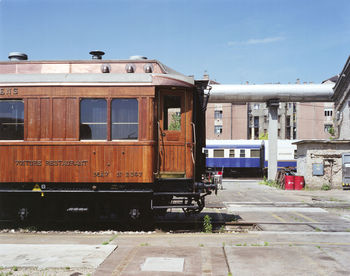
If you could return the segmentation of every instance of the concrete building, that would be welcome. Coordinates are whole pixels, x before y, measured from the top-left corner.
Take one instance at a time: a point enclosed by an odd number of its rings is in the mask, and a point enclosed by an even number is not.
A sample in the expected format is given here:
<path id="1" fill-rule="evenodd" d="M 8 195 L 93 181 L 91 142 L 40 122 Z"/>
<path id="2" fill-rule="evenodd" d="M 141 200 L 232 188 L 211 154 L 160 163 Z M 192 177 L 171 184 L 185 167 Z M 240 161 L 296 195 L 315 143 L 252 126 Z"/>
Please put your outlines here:
<path id="1" fill-rule="evenodd" d="M 326 186 L 330 188 L 350 187 L 350 97 L 350 57 L 349 57 L 340 75 L 334 77 L 326 81 L 336 81 L 333 97 L 334 103 L 334 107 L 330 105 L 324 108 L 324 115 L 329 117 L 324 122 L 326 131 L 326 124 L 332 125 L 334 132 L 333 140 L 303 140 L 296 143 L 297 147 L 297 166 L 298 174 L 303 175 L 307 186 L 315 188 L 321 188 Z M 334 122 L 330 122 L 332 116 Z"/>
<path id="2" fill-rule="evenodd" d="M 305 180 L 305 186 L 319 189 L 323 187 L 329 189 L 342 187 L 343 179 L 343 165 L 342 154 L 350 151 L 350 140 L 303 140 L 295 143 L 297 146 L 297 167 L 298 175 L 304 176 Z"/>
<path id="3" fill-rule="evenodd" d="M 333 98 L 335 105 L 335 114 L 334 125 L 335 135 L 337 139 L 350 139 L 350 56 L 347 61 L 334 88 L 334 93 Z"/>

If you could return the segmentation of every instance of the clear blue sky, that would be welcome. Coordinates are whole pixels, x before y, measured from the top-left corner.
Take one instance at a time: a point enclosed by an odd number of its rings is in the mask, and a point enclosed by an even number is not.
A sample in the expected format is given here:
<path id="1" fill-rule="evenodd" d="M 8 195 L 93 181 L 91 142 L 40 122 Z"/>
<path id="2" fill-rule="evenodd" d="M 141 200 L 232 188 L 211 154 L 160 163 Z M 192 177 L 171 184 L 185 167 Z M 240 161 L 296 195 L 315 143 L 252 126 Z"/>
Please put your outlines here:
<path id="1" fill-rule="evenodd" d="M 10 51 L 19 51 L 27 53 L 30 60 L 90 59 L 89 51 L 95 49 L 106 51 L 105 59 L 126 59 L 132 55 L 144 55 L 151 59 L 157 59 L 181 73 L 201 78 L 206 70 L 211 78 L 221 83 L 232 84 L 245 82 L 256 83 L 294 82 L 297 78 L 318 83 L 336 74 L 340 73 L 350 53 L 350 0 L 344 0 L 197 0 L 79 0 L 0 0 L 0 60 L 5 61 Z"/>

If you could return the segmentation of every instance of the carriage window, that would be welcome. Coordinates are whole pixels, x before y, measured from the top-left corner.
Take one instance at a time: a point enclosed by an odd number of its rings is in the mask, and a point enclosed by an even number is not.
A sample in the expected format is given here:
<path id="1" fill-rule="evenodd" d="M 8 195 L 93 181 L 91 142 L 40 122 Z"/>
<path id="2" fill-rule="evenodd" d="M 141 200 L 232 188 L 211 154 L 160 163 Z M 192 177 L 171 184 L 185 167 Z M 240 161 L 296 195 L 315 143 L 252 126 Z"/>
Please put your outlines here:
<path id="1" fill-rule="evenodd" d="M 251 157 L 254 158 L 259 158 L 260 156 L 260 150 L 258 149 L 252 149 L 251 152 Z"/>
<path id="2" fill-rule="evenodd" d="M 234 149 L 230 149 L 229 156 L 230 158 L 234 158 L 235 156 L 235 150 Z"/>
<path id="3" fill-rule="evenodd" d="M 107 136 L 107 103 L 105 99 L 83 99 L 80 103 L 80 140 L 106 140 Z"/>
<path id="4" fill-rule="evenodd" d="M 245 157 L 245 149 L 241 149 L 240 152 L 240 157 Z"/>
<path id="5" fill-rule="evenodd" d="M 205 148 L 204 153 L 206 158 L 208 158 L 208 150 L 206 149 Z"/>
<path id="6" fill-rule="evenodd" d="M 224 150 L 222 149 L 216 149 L 218 150 L 214 150 L 214 158 L 220 158 L 224 157 Z"/>
<path id="7" fill-rule="evenodd" d="M 168 130 L 179 131 L 181 130 L 181 97 L 179 96 L 167 95 L 165 96 L 164 97 L 164 112 L 163 116 L 164 120 L 164 130 Z"/>
<path id="8" fill-rule="evenodd" d="M 112 140 L 129 139 L 138 139 L 138 103 L 137 99 L 113 99 L 111 107 L 111 120 L 112 128 L 111 130 Z"/>
<path id="9" fill-rule="evenodd" d="M 24 140 L 24 104 L 22 100 L 0 100 L 0 140 Z"/>

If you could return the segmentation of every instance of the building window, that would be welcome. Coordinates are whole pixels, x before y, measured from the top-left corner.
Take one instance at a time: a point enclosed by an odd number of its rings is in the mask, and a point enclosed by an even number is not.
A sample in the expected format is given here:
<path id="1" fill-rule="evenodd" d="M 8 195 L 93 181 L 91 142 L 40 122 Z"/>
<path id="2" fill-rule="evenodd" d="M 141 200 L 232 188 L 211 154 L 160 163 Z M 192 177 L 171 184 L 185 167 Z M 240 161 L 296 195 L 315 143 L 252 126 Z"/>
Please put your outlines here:
<path id="1" fill-rule="evenodd" d="M 230 149 L 229 153 L 229 157 L 232 158 L 236 157 L 235 156 L 235 150 L 234 149 Z"/>
<path id="2" fill-rule="evenodd" d="M 214 149 L 214 158 L 223 158 L 224 156 L 224 149 Z"/>
<path id="3" fill-rule="evenodd" d="M 138 139 L 138 103 L 137 99 L 113 99 L 111 105 L 111 123 L 112 125 L 111 130 L 111 134 L 112 140 L 131 139 Z"/>
<path id="4" fill-rule="evenodd" d="M 221 111 L 223 110 L 215 110 L 214 113 L 214 119 L 222 119 L 223 112 Z"/>
<path id="5" fill-rule="evenodd" d="M 260 105 L 257 103 L 254 104 L 254 109 L 257 110 L 258 110 Z"/>
<path id="6" fill-rule="evenodd" d="M 80 140 L 107 140 L 107 103 L 105 99 L 82 99 L 80 103 Z"/>
<path id="7" fill-rule="evenodd" d="M 324 116 L 327 117 L 331 117 L 333 114 L 333 110 L 331 109 L 325 109 L 324 112 Z"/>
<path id="8" fill-rule="evenodd" d="M 216 125 L 218 126 L 214 126 L 214 134 L 219 135 L 222 133 L 222 125 Z"/>
<path id="9" fill-rule="evenodd" d="M 288 128 L 291 124 L 291 116 L 286 116 L 286 125 Z"/>
<path id="10" fill-rule="evenodd" d="M 254 128 L 259 128 L 259 117 L 258 116 L 254 116 Z"/>
<path id="11" fill-rule="evenodd" d="M 325 124 L 324 127 L 324 132 L 329 133 L 331 132 L 333 128 L 332 124 Z"/>
<path id="12" fill-rule="evenodd" d="M 24 104 L 23 100 L 0 100 L 0 140 L 24 140 Z"/>

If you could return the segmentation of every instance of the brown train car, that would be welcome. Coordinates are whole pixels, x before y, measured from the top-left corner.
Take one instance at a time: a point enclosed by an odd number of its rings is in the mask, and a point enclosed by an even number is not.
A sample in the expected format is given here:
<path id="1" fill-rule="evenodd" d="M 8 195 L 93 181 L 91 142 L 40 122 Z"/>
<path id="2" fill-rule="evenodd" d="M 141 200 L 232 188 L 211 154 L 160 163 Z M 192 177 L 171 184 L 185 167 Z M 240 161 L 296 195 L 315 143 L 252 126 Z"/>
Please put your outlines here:
<path id="1" fill-rule="evenodd" d="M 200 212 L 204 206 L 204 197 L 217 187 L 202 181 L 205 165 L 202 149 L 205 144 L 205 115 L 206 100 L 204 89 L 208 84 L 204 81 L 196 81 L 169 68 L 158 61 L 145 59 L 141 57 L 122 61 L 100 59 L 104 52 L 94 51 L 92 60 L 80 61 L 28 61 L 25 54 L 11 53 L 9 62 L 0 62 L 0 214 L 2 218 L 17 216 L 23 219 L 29 217 L 64 216 L 71 212 L 86 213 L 91 217 L 128 217 L 137 218 L 153 210 L 164 211 L 169 208 L 183 208 L 185 212 Z"/>

